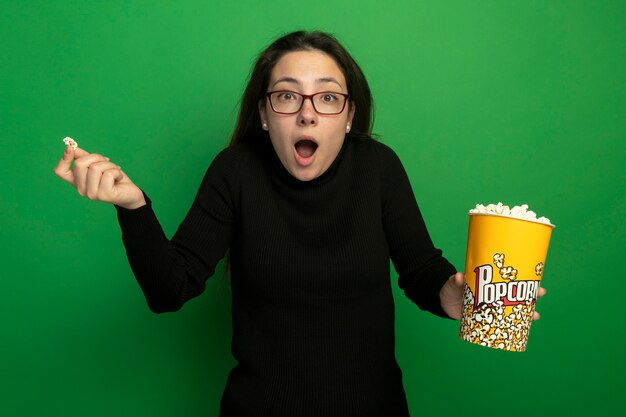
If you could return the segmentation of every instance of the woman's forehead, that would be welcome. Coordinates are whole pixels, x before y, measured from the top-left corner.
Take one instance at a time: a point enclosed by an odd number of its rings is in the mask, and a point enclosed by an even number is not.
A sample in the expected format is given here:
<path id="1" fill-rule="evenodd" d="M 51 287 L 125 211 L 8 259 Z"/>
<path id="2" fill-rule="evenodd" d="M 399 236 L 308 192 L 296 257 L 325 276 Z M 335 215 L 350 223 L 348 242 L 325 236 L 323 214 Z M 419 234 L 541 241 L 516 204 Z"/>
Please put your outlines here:
<path id="1" fill-rule="evenodd" d="M 346 86 L 345 78 L 341 70 L 334 59 L 330 55 L 318 50 L 308 50 L 290 52 L 282 56 L 271 71 L 270 82 L 270 86 L 281 83 L 297 85 L 312 85 L 335 84 L 342 88 Z"/>

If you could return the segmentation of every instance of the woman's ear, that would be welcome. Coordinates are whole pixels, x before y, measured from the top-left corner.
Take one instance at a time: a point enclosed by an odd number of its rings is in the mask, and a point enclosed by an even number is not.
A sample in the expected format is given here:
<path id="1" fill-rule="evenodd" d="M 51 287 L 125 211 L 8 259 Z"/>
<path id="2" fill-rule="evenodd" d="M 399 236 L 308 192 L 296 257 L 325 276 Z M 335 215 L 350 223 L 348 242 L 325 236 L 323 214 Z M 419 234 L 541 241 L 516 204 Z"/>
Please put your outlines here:
<path id="1" fill-rule="evenodd" d="M 265 100 L 259 100 L 258 106 L 259 114 L 260 119 L 262 124 L 262 129 L 267 131 L 268 130 L 267 119 Z"/>
<path id="2" fill-rule="evenodd" d="M 351 128 L 353 119 L 355 114 L 356 106 L 355 104 L 351 103 L 350 103 L 348 115 L 347 128 L 347 130 L 348 132 Z"/>

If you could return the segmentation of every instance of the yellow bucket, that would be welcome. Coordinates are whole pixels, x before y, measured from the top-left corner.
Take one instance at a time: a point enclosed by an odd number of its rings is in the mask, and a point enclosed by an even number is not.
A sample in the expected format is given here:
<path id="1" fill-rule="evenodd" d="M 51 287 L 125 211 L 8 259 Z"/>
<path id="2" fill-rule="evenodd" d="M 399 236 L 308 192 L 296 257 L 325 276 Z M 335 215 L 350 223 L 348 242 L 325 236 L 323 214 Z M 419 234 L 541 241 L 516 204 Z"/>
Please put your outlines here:
<path id="1" fill-rule="evenodd" d="M 484 213 L 470 213 L 465 270 L 464 300 L 460 328 L 460 337 L 464 340 L 488 347 L 512 351 L 525 351 L 537 294 L 543 272 L 553 225 L 501 215 Z"/>

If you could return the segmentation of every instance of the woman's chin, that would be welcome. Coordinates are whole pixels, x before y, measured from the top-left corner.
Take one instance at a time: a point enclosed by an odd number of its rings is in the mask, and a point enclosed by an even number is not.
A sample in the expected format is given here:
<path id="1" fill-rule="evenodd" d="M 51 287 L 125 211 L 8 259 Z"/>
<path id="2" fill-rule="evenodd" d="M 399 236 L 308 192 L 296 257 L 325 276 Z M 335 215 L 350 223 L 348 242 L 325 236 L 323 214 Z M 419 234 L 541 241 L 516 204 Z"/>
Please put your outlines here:
<path id="1" fill-rule="evenodd" d="M 321 173 L 313 171 L 314 170 L 308 169 L 293 169 L 295 170 L 290 170 L 290 174 L 295 178 L 301 181 L 305 182 L 313 180 L 321 175 Z"/>
<path id="2" fill-rule="evenodd" d="M 288 168 L 288 172 L 295 178 L 299 180 L 304 182 L 313 180 L 317 178 L 323 174 L 326 170 L 326 168 L 321 168 L 314 164 L 309 165 L 304 167 L 296 163 Z"/>

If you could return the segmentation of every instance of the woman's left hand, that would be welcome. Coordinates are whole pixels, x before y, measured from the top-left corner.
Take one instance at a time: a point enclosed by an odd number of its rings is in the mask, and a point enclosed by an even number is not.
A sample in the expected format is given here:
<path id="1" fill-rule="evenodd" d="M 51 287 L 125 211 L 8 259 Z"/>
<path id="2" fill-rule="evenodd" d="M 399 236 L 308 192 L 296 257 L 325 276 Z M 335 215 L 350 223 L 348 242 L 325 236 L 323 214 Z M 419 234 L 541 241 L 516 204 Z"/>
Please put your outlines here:
<path id="1" fill-rule="evenodd" d="M 439 294 L 442 308 L 446 313 L 450 317 L 457 320 L 461 318 L 463 306 L 464 278 L 464 273 L 458 272 L 450 277 L 441 289 Z"/>
<path id="2" fill-rule="evenodd" d="M 457 272 L 455 275 L 451 276 L 441 289 L 439 294 L 442 308 L 446 313 L 450 317 L 457 320 L 461 318 L 463 306 L 464 278 L 464 273 Z M 543 297 L 547 291 L 544 288 L 540 287 L 537 294 L 538 297 Z M 535 321 L 540 318 L 540 314 L 536 311 L 533 312 L 532 320 Z"/>

